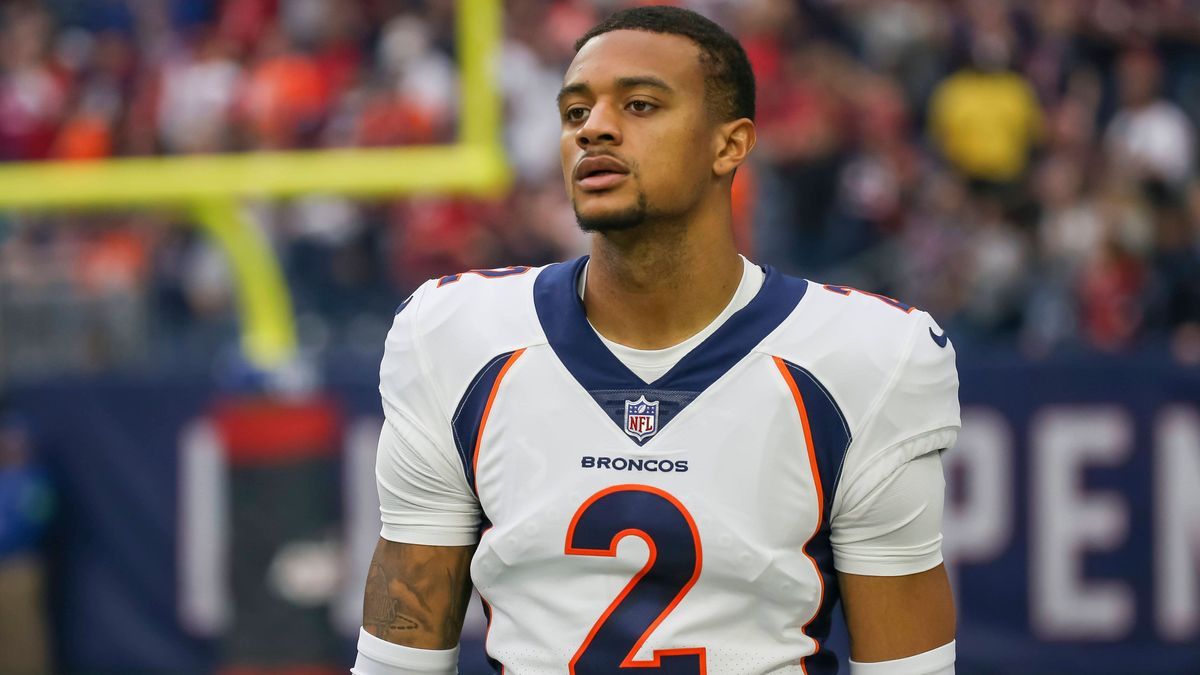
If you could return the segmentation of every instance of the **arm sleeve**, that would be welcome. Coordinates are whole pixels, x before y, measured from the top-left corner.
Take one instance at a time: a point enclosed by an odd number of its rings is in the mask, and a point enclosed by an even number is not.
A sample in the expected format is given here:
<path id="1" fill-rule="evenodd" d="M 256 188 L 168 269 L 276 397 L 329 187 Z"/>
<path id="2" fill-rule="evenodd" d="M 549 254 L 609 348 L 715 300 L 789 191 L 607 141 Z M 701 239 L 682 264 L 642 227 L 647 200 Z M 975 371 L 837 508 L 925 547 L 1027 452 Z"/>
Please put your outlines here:
<path id="1" fill-rule="evenodd" d="M 380 388 L 385 417 L 376 460 L 376 475 L 382 522 L 381 536 L 391 541 L 426 545 L 463 546 L 477 543 L 480 514 L 479 504 L 468 485 L 450 431 L 449 417 L 440 410 L 437 393 L 418 343 L 419 310 L 425 286 L 403 305 L 388 336 L 380 376 Z"/>
<path id="2" fill-rule="evenodd" d="M 838 570 L 846 573 L 879 576 L 898 576 L 927 571 L 942 562 L 941 543 L 944 483 L 940 455 L 930 452 L 907 462 L 891 474 L 851 511 L 839 515 L 837 542 L 834 547 Z"/>
<path id="3" fill-rule="evenodd" d="M 935 649 L 905 658 L 881 662 L 862 663 L 850 660 L 850 675 L 955 675 L 956 643 L 952 641 Z"/>
<path id="4" fill-rule="evenodd" d="M 449 460 L 430 439 L 397 414 L 394 419 L 387 419 L 381 433 L 376 466 L 376 475 L 382 522 L 381 536 L 390 541 L 427 545 L 464 546 L 476 543 L 480 518 L 478 504 L 466 485 L 456 456 Z"/>
<path id="5" fill-rule="evenodd" d="M 927 314 L 920 313 L 914 322 L 903 355 L 849 449 L 836 490 L 831 518 L 831 541 L 836 569 L 846 573 L 880 576 L 896 576 L 923 572 L 941 563 L 941 521 L 945 486 L 938 451 L 953 446 L 959 426 L 958 382 L 953 346 L 944 338 L 941 330 Z"/>
<path id="6" fill-rule="evenodd" d="M 457 673 L 459 647 L 443 650 L 432 650 L 407 647 L 375 637 L 360 628 L 357 660 L 351 671 L 351 675 L 453 675 Z"/>

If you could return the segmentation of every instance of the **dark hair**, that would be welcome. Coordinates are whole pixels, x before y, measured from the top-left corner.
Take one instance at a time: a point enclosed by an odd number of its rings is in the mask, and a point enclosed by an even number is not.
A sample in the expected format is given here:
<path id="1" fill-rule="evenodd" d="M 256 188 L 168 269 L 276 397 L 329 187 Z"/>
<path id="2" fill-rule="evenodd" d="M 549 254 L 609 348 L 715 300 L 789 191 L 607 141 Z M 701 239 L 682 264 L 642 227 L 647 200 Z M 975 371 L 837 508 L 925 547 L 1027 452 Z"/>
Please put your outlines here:
<path id="1" fill-rule="evenodd" d="M 649 6 L 625 9 L 617 12 L 592 28 L 575 43 L 574 48 L 577 53 L 591 38 L 616 30 L 634 30 L 683 36 L 695 43 L 700 48 L 700 63 L 705 75 L 707 104 L 714 116 L 724 121 L 742 118 L 755 119 L 755 79 L 745 51 L 736 39 L 716 23 L 693 11 L 669 6 Z"/>

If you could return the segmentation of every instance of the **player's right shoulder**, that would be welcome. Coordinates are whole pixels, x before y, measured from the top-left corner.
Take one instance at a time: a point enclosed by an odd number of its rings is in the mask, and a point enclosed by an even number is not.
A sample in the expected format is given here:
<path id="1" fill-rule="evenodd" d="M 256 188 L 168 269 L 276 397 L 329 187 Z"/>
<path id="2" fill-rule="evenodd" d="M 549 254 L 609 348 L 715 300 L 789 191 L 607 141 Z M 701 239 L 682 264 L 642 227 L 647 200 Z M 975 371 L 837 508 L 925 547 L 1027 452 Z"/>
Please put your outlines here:
<path id="1" fill-rule="evenodd" d="M 515 266 L 504 268 L 468 271 L 431 279 L 420 286 L 398 309 L 386 341 L 380 376 L 380 386 L 386 400 L 406 397 L 419 388 L 427 390 L 442 411 L 452 406 L 477 373 L 497 356 L 534 345 L 546 340 L 538 322 L 533 299 L 534 281 L 544 268 Z"/>
<path id="2" fill-rule="evenodd" d="M 536 331 L 536 315 L 533 304 L 533 282 L 544 268 L 513 266 L 502 268 L 473 270 L 440 277 L 426 281 L 400 309 L 395 323 L 410 322 L 417 339 L 428 350 L 463 356 L 480 349 L 487 351 L 493 346 L 528 341 Z"/>

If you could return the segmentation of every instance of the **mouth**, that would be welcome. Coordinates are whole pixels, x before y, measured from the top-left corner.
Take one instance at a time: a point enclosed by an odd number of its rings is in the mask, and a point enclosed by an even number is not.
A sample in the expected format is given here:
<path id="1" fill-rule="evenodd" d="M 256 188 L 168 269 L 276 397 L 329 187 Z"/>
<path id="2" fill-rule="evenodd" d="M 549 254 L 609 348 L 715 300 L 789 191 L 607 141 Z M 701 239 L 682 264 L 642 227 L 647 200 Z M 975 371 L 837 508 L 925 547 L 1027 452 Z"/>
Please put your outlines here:
<path id="1" fill-rule="evenodd" d="M 628 168 L 618 160 L 610 156 L 596 156 L 585 158 L 579 162 L 574 173 L 575 180 L 583 192 L 596 192 L 611 189 L 624 181 L 629 174 Z"/>

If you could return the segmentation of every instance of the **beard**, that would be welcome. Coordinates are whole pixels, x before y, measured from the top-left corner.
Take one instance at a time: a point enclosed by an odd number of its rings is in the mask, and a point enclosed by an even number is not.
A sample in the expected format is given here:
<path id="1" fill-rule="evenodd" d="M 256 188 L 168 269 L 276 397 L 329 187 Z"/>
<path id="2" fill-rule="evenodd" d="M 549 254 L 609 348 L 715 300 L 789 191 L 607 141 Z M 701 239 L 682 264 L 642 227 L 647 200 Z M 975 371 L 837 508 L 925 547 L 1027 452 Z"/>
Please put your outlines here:
<path id="1" fill-rule="evenodd" d="M 645 223 L 649 214 L 648 202 L 645 194 L 639 191 L 636 204 L 626 209 L 617 212 L 594 216 L 583 216 L 576 207 L 574 210 L 577 222 L 582 231 L 600 233 L 623 231 L 633 229 Z"/>

